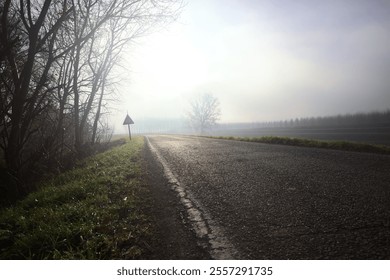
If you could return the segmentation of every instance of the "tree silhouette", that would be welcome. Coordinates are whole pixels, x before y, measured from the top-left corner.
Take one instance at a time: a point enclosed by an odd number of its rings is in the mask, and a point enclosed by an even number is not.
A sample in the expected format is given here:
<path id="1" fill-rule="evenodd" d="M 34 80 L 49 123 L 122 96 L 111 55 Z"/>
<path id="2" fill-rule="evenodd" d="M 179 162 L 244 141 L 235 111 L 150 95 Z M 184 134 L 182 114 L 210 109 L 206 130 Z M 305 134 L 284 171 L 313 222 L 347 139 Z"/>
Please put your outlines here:
<path id="1" fill-rule="evenodd" d="M 176 19 L 181 9 L 181 0 L 138 0 L 134 1 L 120 0 L 43 0 L 39 1 L 25 0 L 2 0 L 0 6 L 0 154 L 3 158 L 0 162 L 0 173 L 4 171 L 19 182 L 29 172 L 43 166 L 51 167 L 53 162 L 60 162 L 65 145 L 69 154 L 83 154 L 87 147 L 100 139 L 98 132 L 106 129 L 101 117 L 108 111 L 107 103 L 113 99 L 112 70 L 118 66 L 123 50 L 127 44 L 140 36 L 146 35 L 156 26 L 169 23 Z"/>
<path id="2" fill-rule="evenodd" d="M 219 100 L 211 94 L 205 93 L 206 94 L 198 95 L 195 99 L 191 101 L 190 106 L 190 110 L 187 114 L 188 120 L 192 128 L 202 134 L 208 129 L 212 128 L 220 118 L 221 113 Z"/>

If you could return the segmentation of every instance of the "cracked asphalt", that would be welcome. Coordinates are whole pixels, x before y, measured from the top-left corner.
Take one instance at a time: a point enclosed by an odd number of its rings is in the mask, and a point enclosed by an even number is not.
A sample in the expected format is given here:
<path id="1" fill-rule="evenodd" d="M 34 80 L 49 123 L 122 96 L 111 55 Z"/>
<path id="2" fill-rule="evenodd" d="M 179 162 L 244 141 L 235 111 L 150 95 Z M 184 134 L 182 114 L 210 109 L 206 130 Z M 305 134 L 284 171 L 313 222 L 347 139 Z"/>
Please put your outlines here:
<path id="1" fill-rule="evenodd" d="M 170 169 L 186 190 L 216 224 L 223 229 L 225 235 L 240 253 L 240 259 L 390 259 L 390 156 L 287 146 L 253 143 L 185 136 L 148 136 L 149 140 L 169 165 Z"/>

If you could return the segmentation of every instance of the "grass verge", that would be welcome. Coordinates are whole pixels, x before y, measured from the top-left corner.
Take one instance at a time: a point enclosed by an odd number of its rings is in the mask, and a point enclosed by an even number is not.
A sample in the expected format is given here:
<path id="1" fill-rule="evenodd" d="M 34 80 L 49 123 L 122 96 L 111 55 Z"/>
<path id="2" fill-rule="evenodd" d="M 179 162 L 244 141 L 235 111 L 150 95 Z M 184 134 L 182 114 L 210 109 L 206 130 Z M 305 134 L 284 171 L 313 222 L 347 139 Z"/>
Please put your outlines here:
<path id="1" fill-rule="evenodd" d="M 238 137 L 222 136 L 220 137 L 211 137 L 209 138 L 219 139 L 234 140 L 239 141 L 254 142 L 272 144 L 288 145 L 295 146 L 307 147 L 320 148 L 340 150 L 348 151 L 361 152 L 365 152 L 383 154 L 390 154 L 390 147 L 378 145 L 373 145 L 369 144 L 352 142 L 344 141 L 324 141 L 308 139 L 299 138 L 281 137 L 272 136 L 256 137 Z"/>
<path id="2" fill-rule="evenodd" d="M 143 137 L 136 137 L 132 141 L 108 151 L 89 158 L 78 164 L 76 168 L 40 184 L 39 190 L 29 195 L 14 206 L 1 210 L 0 217 L 0 259 L 135 259 L 142 258 L 148 249 L 147 239 L 151 236 L 149 219 L 142 212 L 143 189 L 141 167 L 141 152 L 143 145 Z"/>

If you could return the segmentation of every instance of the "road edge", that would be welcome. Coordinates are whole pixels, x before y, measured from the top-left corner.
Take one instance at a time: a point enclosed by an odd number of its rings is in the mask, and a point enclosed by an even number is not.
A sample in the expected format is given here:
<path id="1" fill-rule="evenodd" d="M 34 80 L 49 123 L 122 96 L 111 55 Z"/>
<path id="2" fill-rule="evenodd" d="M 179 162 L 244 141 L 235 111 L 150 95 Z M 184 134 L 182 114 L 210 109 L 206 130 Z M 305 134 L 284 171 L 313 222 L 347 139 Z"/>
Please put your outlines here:
<path id="1" fill-rule="evenodd" d="M 147 146 L 158 162 L 162 165 L 164 172 L 164 176 L 167 180 L 172 190 L 176 192 L 179 198 L 180 202 L 184 207 L 186 211 L 188 220 L 189 220 L 193 229 L 197 236 L 199 245 L 208 250 L 210 255 L 214 259 L 222 260 L 225 259 L 237 259 L 239 255 L 239 252 L 225 235 L 224 230 L 213 221 L 208 213 L 203 208 L 199 202 L 188 192 L 183 184 L 181 184 L 170 168 L 169 165 L 165 159 L 152 144 L 147 136 L 145 136 Z"/>

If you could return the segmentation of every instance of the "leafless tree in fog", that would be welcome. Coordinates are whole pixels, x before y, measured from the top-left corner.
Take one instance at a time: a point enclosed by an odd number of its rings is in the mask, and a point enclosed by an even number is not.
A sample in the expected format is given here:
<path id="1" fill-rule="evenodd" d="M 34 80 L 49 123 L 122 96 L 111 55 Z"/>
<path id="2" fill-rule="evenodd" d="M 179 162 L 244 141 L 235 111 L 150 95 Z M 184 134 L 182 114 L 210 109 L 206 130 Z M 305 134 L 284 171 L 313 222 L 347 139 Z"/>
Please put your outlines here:
<path id="1" fill-rule="evenodd" d="M 208 129 L 212 128 L 217 122 L 220 118 L 221 113 L 219 100 L 211 94 L 205 93 L 206 94 L 198 95 L 195 99 L 191 101 L 190 105 L 190 109 L 187 113 L 188 120 L 192 128 L 193 128 L 201 134 L 202 134 Z"/>
<path id="2" fill-rule="evenodd" d="M 25 170 L 31 170 L 38 161 L 53 159 L 62 153 L 64 146 L 76 153 L 80 153 L 85 145 L 96 142 L 99 129 L 100 119 L 107 95 L 112 92 L 107 89 L 112 71 L 116 66 L 123 49 L 127 44 L 159 24 L 172 22 L 179 13 L 181 6 L 180 0 L 104 0 L 100 1 L 92 0 L 5 0 L 0 2 L 0 146 L 5 166 L 0 166 L 14 177 L 21 179 Z"/>

